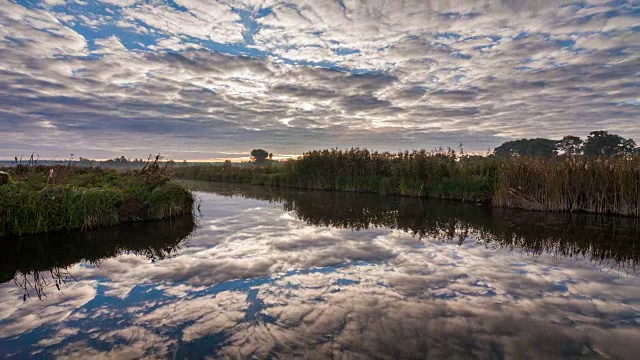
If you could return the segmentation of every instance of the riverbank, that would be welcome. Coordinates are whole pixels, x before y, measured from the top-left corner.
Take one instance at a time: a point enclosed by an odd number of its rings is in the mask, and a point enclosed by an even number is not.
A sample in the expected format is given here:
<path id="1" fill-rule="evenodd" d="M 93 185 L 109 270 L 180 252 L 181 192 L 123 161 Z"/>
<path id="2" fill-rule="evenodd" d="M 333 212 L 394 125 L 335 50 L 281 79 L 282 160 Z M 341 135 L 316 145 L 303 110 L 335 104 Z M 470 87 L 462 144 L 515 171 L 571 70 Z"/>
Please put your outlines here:
<path id="1" fill-rule="evenodd" d="M 534 158 L 530 157 L 460 156 L 452 151 L 428 152 L 424 150 L 394 154 L 358 149 L 343 151 L 334 149 L 307 152 L 300 159 L 262 165 L 238 167 L 231 164 L 217 165 L 201 165 L 173 169 L 175 178 L 232 183 L 240 183 L 304 189 L 349 191 L 458 200 L 468 202 L 490 203 L 494 206 L 540 211 L 561 211 L 640 216 L 640 157 L 593 158 L 575 157 Z"/>
<path id="2" fill-rule="evenodd" d="M 143 169 L 124 173 L 114 170 L 90 168 L 79 168 L 71 166 L 20 166 L 8 169 L 1 169 L 9 174 L 9 182 L 0 186 L 0 236 L 35 234 L 76 229 L 88 229 L 130 222 L 169 218 L 180 215 L 192 213 L 194 198 L 191 192 L 182 186 L 173 182 L 165 173 L 165 169 L 152 163 Z"/>

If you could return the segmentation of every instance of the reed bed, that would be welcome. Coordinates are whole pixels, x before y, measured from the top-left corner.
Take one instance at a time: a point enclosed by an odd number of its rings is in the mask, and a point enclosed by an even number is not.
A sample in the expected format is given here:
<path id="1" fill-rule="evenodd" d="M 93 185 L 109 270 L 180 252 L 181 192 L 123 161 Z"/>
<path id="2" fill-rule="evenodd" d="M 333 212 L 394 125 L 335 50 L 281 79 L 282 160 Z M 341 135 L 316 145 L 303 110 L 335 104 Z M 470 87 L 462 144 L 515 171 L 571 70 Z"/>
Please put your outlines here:
<path id="1" fill-rule="evenodd" d="M 480 157 L 460 156 L 451 149 L 447 151 L 427 151 L 423 150 L 394 153 L 380 153 L 363 149 L 352 149 L 347 151 L 333 150 L 315 151 L 305 154 L 299 164 L 299 175 L 303 187 L 315 189 L 322 188 L 360 192 L 359 191 L 412 196 L 423 196 L 470 201 L 483 201 L 489 199 L 492 191 L 490 185 L 496 173 L 493 159 Z"/>
<path id="2" fill-rule="evenodd" d="M 366 149 L 353 148 L 345 151 L 336 149 L 306 152 L 301 158 L 263 166 L 236 167 L 230 164 L 187 167 L 174 169 L 174 176 L 185 179 L 277 186 L 303 189 L 332 190 L 355 192 L 365 192 L 411 196 L 426 196 L 467 201 L 488 201 L 491 196 L 497 167 L 494 158 L 474 156 L 458 156 L 453 150 L 428 152 L 424 150 L 394 153 L 370 151 Z"/>
<path id="3" fill-rule="evenodd" d="M 423 150 L 394 153 L 372 151 L 365 149 L 352 148 L 348 150 L 315 150 L 306 153 L 298 159 L 264 165 L 246 166 L 220 165 L 188 166 L 174 169 L 174 176 L 178 178 L 232 183 L 243 183 L 305 189 L 349 191 L 424 197 L 491 203 L 495 206 L 542 211 L 561 211 L 640 216 L 640 156 L 625 156 L 600 158 L 559 156 L 551 158 L 478 156 L 461 155 L 452 150 L 427 151 Z"/>
<path id="4" fill-rule="evenodd" d="M 634 216 L 640 216 L 640 157 L 630 157 L 590 158 L 585 157 L 575 158 L 557 158 L 551 159 L 529 158 L 507 159 L 501 162 L 493 202 L 494 206 L 528 209 L 526 210 L 585 212 Z"/>
<path id="5" fill-rule="evenodd" d="M 87 229 L 118 224 L 126 222 L 165 218 L 191 213 L 194 200 L 192 193 L 183 187 L 171 182 L 169 177 L 163 174 L 163 170 L 157 164 L 140 171 L 121 173 L 114 170 L 78 168 L 67 166 L 48 167 L 44 166 L 20 167 L 6 170 L 12 174 L 10 183 L 0 186 L 0 236 L 32 234 L 74 229 Z"/>

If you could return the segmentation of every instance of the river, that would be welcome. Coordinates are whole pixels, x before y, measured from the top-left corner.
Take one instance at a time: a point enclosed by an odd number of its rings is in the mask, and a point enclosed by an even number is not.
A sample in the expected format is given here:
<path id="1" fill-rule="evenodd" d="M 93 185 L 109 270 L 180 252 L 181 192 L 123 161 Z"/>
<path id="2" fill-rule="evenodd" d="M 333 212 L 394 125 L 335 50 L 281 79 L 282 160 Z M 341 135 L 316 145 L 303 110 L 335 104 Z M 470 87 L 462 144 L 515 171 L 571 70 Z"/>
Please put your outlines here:
<path id="1" fill-rule="evenodd" d="M 0 240 L 0 356 L 10 358 L 225 358 L 517 358 L 546 359 L 576 357 L 633 359 L 640 353 L 640 220 L 632 218 L 560 213 L 536 213 L 492 208 L 455 202 L 363 194 L 304 191 L 222 184 L 189 182 L 200 198 L 198 219 L 189 217 L 89 231 Z"/>

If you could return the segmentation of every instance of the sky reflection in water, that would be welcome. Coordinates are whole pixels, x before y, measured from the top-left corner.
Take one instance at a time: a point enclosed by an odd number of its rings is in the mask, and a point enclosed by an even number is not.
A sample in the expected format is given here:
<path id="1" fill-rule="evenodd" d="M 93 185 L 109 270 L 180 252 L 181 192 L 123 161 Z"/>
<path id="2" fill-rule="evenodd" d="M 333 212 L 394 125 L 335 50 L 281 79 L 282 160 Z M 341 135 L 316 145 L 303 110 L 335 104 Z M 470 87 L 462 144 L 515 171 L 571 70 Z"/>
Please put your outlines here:
<path id="1" fill-rule="evenodd" d="M 633 358 L 640 350 L 640 280 L 637 273 L 640 226 L 636 219 L 515 212 L 444 202 L 373 195 L 289 191 L 225 185 L 195 184 L 201 191 L 203 216 L 195 233 L 188 236 L 194 224 L 187 220 L 92 232 L 90 245 L 82 249 L 78 234 L 77 251 L 62 248 L 53 238 L 39 247 L 45 254 L 25 246 L 4 251 L 0 301 L 0 355 L 19 358 L 37 354 L 49 357 L 158 357 L 247 356 L 364 358 L 429 357 L 501 357 L 560 358 L 571 356 Z M 42 273 L 49 283 L 41 302 L 30 287 L 31 299 L 23 300 L 23 291 L 10 279 L 53 268 L 73 276 L 57 290 L 49 272 Z"/>

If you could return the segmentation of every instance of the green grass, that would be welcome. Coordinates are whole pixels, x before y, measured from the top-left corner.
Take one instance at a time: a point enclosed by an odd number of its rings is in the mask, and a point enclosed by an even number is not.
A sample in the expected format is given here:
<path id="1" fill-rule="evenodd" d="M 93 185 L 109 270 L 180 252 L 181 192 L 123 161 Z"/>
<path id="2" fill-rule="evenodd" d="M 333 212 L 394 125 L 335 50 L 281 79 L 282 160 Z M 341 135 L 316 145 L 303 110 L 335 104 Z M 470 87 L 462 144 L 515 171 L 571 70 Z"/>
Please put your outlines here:
<path id="1" fill-rule="evenodd" d="M 365 149 L 352 149 L 345 151 L 332 149 L 305 153 L 300 159 L 261 166 L 237 167 L 230 164 L 195 166 L 174 169 L 174 176 L 186 179 L 274 186 L 307 189 L 378 193 L 408 196 L 422 196 L 469 201 L 487 201 L 491 197 L 497 166 L 494 158 L 459 156 L 453 151 L 428 152 L 423 150 L 396 154 L 372 152 Z"/>
<path id="2" fill-rule="evenodd" d="M 87 229 L 118 224 L 125 222 L 164 218 L 191 213 L 194 199 L 190 191 L 170 181 L 169 177 L 163 175 L 160 167 L 126 173 L 120 173 L 114 170 L 80 168 L 57 166 L 55 167 L 24 167 L 3 170 L 11 173 L 11 179 L 8 184 L 0 186 L 0 236 L 32 234 L 74 229 Z"/>

